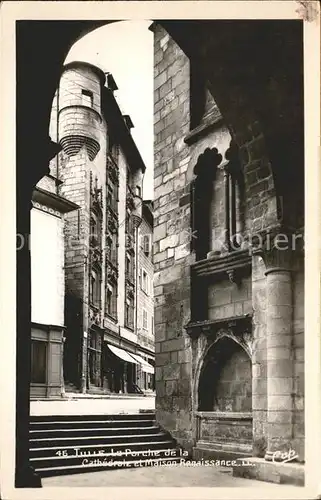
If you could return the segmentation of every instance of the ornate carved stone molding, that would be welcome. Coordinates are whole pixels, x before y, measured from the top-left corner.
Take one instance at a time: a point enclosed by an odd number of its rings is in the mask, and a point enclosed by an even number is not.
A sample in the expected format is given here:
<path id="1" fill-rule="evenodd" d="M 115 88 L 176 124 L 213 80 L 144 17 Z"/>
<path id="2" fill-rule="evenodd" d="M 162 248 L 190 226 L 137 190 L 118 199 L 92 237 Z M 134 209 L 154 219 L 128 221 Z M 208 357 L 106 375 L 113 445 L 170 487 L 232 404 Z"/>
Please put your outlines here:
<path id="1" fill-rule="evenodd" d="M 92 267 L 98 267 L 100 271 L 101 270 L 102 260 L 102 253 L 100 248 L 96 247 L 93 248 L 93 247 L 89 249 L 90 261 Z"/>
<path id="2" fill-rule="evenodd" d="M 127 280 L 126 281 L 126 299 L 128 299 L 130 300 L 134 298 L 135 292 L 135 288 L 133 284 Z"/>
<path id="3" fill-rule="evenodd" d="M 118 221 L 117 221 L 116 217 L 112 216 L 114 217 L 108 217 L 107 228 L 108 231 L 113 234 L 117 232 L 118 225 Z"/>
<path id="4" fill-rule="evenodd" d="M 97 155 L 100 149 L 99 143 L 94 139 L 90 137 L 86 137 L 81 135 L 69 135 L 64 137 L 59 141 L 64 151 L 68 157 L 78 154 L 81 149 L 85 147 L 89 157 L 90 161 L 93 161 Z"/>
<path id="5" fill-rule="evenodd" d="M 119 172 L 117 163 L 110 157 L 109 156 L 107 157 L 106 166 L 108 176 L 112 181 L 113 182 L 118 185 L 119 181 L 118 176 L 119 176 Z"/>
<path id="6" fill-rule="evenodd" d="M 142 221 L 142 218 L 137 215 L 133 214 L 132 217 L 134 227 L 137 228 L 139 227 Z"/>
<path id="7" fill-rule="evenodd" d="M 107 276 L 106 276 L 108 284 L 109 283 L 117 283 L 118 273 L 117 269 L 113 266 L 111 266 L 109 265 L 107 269 Z"/>
<path id="8" fill-rule="evenodd" d="M 130 252 L 134 252 L 135 248 L 135 239 L 133 235 L 131 234 L 127 234 L 125 235 L 126 243 L 126 250 Z"/>
<path id="9" fill-rule="evenodd" d="M 134 195 L 129 186 L 127 186 L 126 199 L 126 208 L 130 210 L 134 210 L 135 208 L 135 199 Z"/>
<path id="10" fill-rule="evenodd" d="M 94 181 L 92 175 L 92 174 L 92 171 L 90 174 L 90 196 L 91 210 L 95 212 L 101 219 L 102 218 L 103 208 L 102 191 L 102 187 L 98 187 L 98 180 L 96 176 Z"/>
<path id="11" fill-rule="evenodd" d="M 237 330 L 234 328 L 221 328 L 216 334 L 215 338 L 215 342 L 225 337 L 229 338 L 238 344 L 246 351 L 250 358 L 252 358 L 252 332 L 248 330 Z"/>
<path id="12" fill-rule="evenodd" d="M 248 250 L 238 250 L 224 255 L 218 254 L 215 252 L 210 252 L 207 259 L 197 262 L 191 266 L 193 270 L 193 275 L 195 279 L 200 278 L 208 278 L 212 282 L 228 278 L 233 283 L 239 286 L 244 275 L 249 274 L 252 264 L 252 258 Z"/>
<path id="13" fill-rule="evenodd" d="M 291 271 L 293 257 L 296 252 L 301 250 L 301 248 L 297 248 L 295 243 L 297 234 L 295 230 L 292 232 L 288 229 L 281 226 L 277 226 L 269 231 L 263 232 L 258 235 L 258 239 L 259 241 L 257 246 L 252 248 L 253 255 L 258 255 L 262 257 L 266 267 L 266 274 L 276 271 Z"/>
<path id="14" fill-rule="evenodd" d="M 197 339 L 202 334 L 208 337 L 212 340 L 215 341 L 224 336 L 229 337 L 240 344 L 248 353 L 250 357 L 252 354 L 252 315 L 246 315 L 222 320 L 208 320 L 193 322 L 189 322 L 185 327 L 187 334 L 193 339 Z"/>
<path id="15" fill-rule="evenodd" d="M 101 322 L 101 315 L 99 309 L 92 306 L 90 306 L 89 309 L 89 321 L 93 324 L 100 326 Z"/>

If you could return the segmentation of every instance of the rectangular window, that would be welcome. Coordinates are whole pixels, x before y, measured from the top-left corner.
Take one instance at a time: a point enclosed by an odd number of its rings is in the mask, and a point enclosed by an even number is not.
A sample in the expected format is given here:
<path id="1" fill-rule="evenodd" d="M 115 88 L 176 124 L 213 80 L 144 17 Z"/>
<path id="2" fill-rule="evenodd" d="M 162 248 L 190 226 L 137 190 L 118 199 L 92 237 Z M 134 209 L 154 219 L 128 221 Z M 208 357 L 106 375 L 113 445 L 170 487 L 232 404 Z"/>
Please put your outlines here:
<path id="1" fill-rule="evenodd" d="M 98 274 L 94 271 L 91 272 L 90 283 L 90 299 L 91 303 L 98 307 L 99 307 L 100 303 L 101 295 L 100 285 L 101 287 L 100 280 Z"/>
<path id="2" fill-rule="evenodd" d="M 130 308 L 129 303 L 126 302 L 125 307 L 125 324 L 128 325 L 129 325 L 130 312 Z"/>
<path id="3" fill-rule="evenodd" d="M 39 383 L 46 384 L 47 358 L 47 343 L 43 341 L 32 340 L 31 349 L 31 383 Z"/>
<path id="4" fill-rule="evenodd" d="M 112 294 L 113 296 L 112 290 L 108 289 L 107 288 L 106 301 L 106 306 L 107 314 L 112 315 Z"/>
<path id="5" fill-rule="evenodd" d="M 92 214 L 90 221 L 90 241 L 91 247 L 95 247 L 100 244 L 100 238 L 101 234 L 100 234 L 98 222 L 97 218 L 93 215 Z"/>
<path id="6" fill-rule="evenodd" d="M 93 107 L 93 93 L 90 91 L 83 89 L 82 90 L 82 105 L 89 107 Z"/>
<path id="7" fill-rule="evenodd" d="M 148 330 L 148 317 L 146 309 L 143 309 L 143 329 Z"/>
<path id="8" fill-rule="evenodd" d="M 89 347 L 93 349 L 97 349 L 97 336 L 95 332 L 90 332 L 89 337 Z"/>
<path id="9" fill-rule="evenodd" d="M 125 325 L 130 328 L 134 328 L 134 300 L 132 299 L 128 299 L 126 300 L 125 309 Z"/>
<path id="10" fill-rule="evenodd" d="M 143 269 L 142 268 L 141 279 L 141 286 L 143 291 L 144 291 L 147 295 L 149 290 L 148 283 L 148 277 L 147 272 Z"/>
<path id="11" fill-rule="evenodd" d="M 109 181 L 107 187 L 107 206 L 111 207 L 114 212 L 117 212 L 117 204 L 116 191 L 114 183 L 111 182 L 113 181 Z"/>
<path id="12" fill-rule="evenodd" d="M 117 265 L 117 233 L 113 233 L 112 238 L 111 255 L 111 260 L 114 265 Z"/>
<path id="13" fill-rule="evenodd" d="M 143 236 L 143 250 L 146 256 L 149 256 L 151 252 L 151 238 L 149 234 Z"/>

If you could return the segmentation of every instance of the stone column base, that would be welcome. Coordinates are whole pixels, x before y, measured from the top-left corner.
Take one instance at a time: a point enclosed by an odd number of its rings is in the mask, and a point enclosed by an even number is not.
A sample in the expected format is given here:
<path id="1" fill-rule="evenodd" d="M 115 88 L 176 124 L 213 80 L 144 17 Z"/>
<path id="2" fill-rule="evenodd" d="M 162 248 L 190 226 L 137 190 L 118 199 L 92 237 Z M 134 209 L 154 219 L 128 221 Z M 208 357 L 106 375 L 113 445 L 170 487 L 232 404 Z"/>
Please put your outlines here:
<path id="1" fill-rule="evenodd" d="M 233 466 L 233 476 L 251 479 L 279 484 L 284 484 L 300 486 L 304 486 L 305 480 L 305 472 L 304 465 L 293 462 L 275 462 L 267 461 L 263 458 L 251 457 L 252 458 L 238 459 L 235 466 Z"/>

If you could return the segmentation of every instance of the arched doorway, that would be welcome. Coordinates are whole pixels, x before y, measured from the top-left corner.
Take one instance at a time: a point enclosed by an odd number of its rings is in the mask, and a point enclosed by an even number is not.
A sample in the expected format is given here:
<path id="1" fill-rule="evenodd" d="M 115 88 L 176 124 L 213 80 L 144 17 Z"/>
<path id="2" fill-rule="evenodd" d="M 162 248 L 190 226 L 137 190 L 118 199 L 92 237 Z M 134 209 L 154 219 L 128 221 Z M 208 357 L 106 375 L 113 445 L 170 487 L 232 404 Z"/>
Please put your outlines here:
<path id="1" fill-rule="evenodd" d="M 202 450 L 206 449 L 210 456 L 224 458 L 228 456 L 234 458 L 250 455 L 252 448 L 252 364 L 250 356 L 243 346 L 228 336 L 224 335 L 210 346 L 203 359 L 197 386 L 198 400 L 198 405 L 196 413 L 197 422 L 196 449 Z"/>

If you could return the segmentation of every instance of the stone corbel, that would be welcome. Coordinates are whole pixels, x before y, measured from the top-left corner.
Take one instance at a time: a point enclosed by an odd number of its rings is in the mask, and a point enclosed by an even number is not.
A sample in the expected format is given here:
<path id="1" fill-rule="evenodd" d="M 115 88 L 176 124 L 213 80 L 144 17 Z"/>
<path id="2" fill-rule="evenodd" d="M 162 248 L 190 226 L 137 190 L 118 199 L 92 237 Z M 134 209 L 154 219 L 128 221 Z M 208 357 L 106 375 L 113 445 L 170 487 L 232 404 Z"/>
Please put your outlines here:
<path id="1" fill-rule="evenodd" d="M 201 334 L 203 330 L 203 327 L 202 322 L 191 322 L 191 321 L 184 326 L 184 327 L 189 337 L 194 340 L 197 340 Z"/>
<path id="2" fill-rule="evenodd" d="M 242 279 L 241 273 L 236 269 L 232 269 L 227 271 L 227 274 L 230 282 L 234 284 L 238 287 L 241 285 Z"/>
<path id="3" fill-rule="evenodd" d="M 38 152 L 35 156 L 33 164 L 33 168 L 30 172 L 29 179 L 31 192 L 37 184 L 44 176 L 49 174 L 50 172 L 49 166 L 51 161 L 62 149 L 61 145 L 53 141 L 49 136 L 46 140 L 46 148 Z"/>

